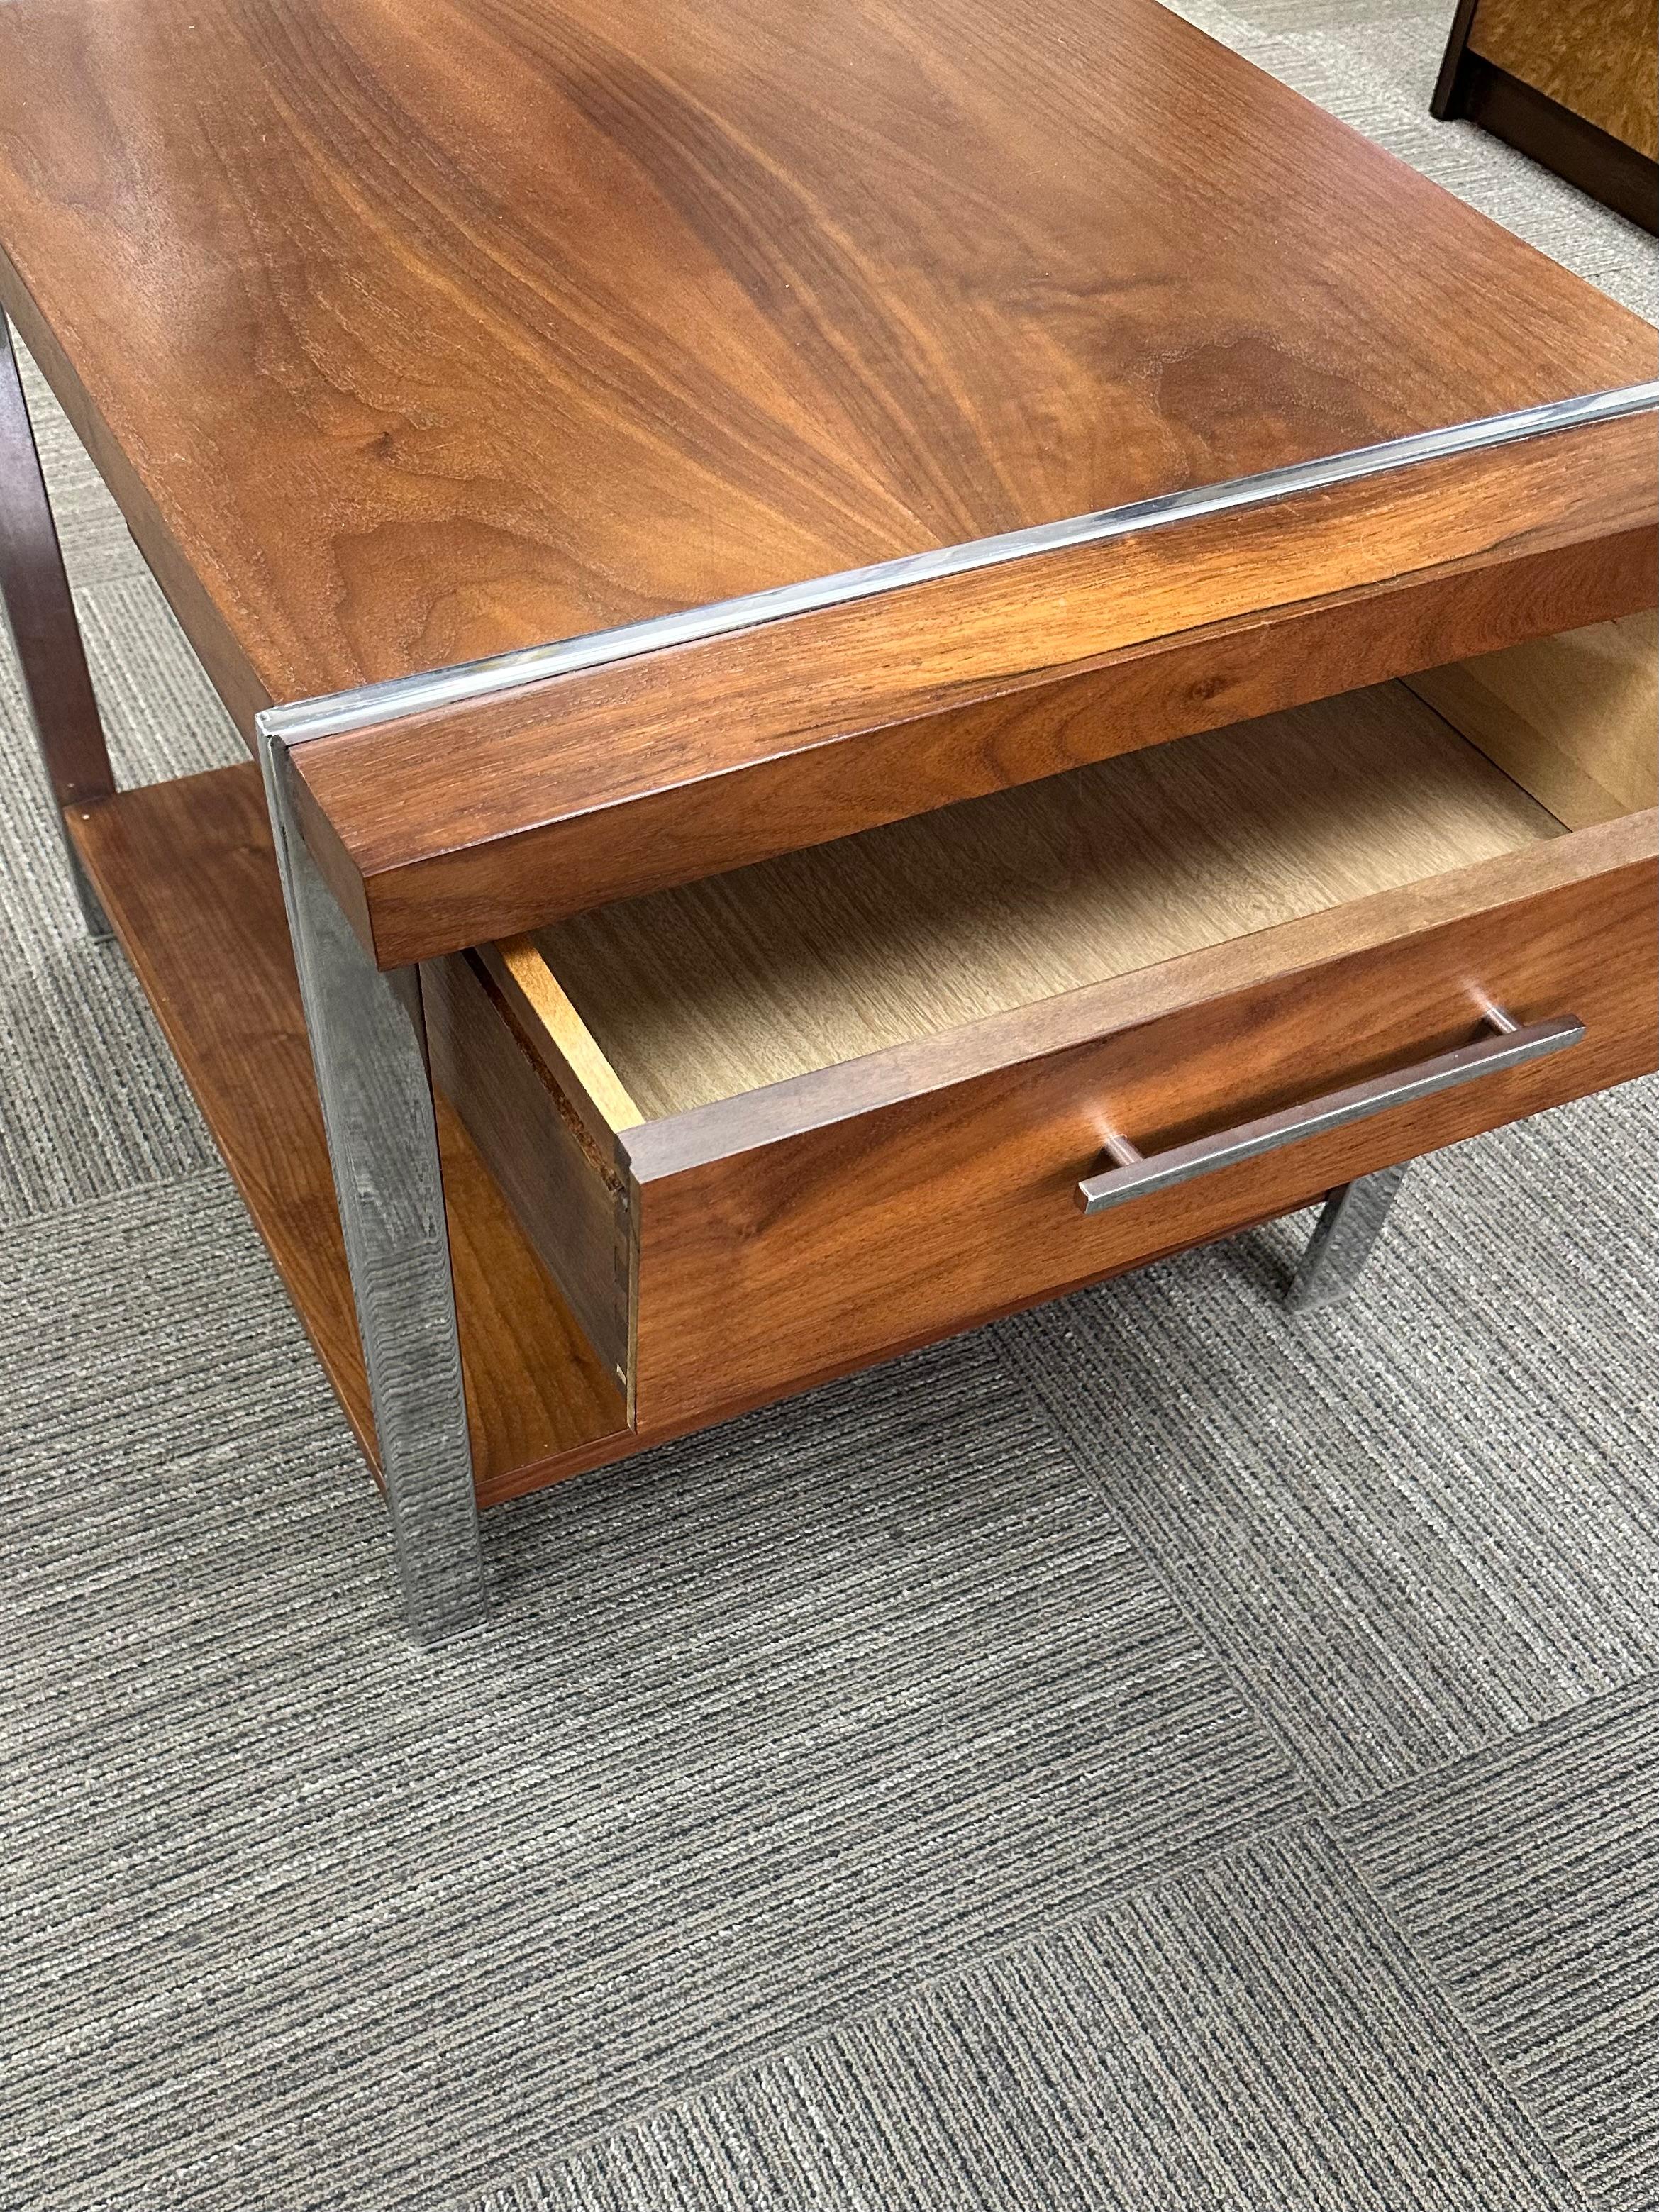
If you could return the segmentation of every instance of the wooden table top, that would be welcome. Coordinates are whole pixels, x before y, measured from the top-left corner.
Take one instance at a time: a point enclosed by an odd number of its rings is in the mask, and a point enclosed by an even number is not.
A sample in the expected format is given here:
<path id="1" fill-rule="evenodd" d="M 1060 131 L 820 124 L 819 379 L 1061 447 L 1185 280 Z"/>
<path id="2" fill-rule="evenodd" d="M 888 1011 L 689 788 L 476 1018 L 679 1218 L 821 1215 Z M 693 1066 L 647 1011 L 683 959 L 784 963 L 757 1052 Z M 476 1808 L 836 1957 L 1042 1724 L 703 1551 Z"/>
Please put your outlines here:
<path id="1" fill-rule="evenodd" d="M 1148 0 L 9 0 L 0 9 L 0 293 L 92 451 L 233 713 L 319 696 L 1653 375 L 1654 337 L 1639 320 Z M 988 615 L 983 589 L 925 602 L 936 631 L 967 605 L 1010 634 L 1030 617 L 1025 579 Z M 1379 563 L 1383 578 L 1434 558 L 1444 514 L 1423 510 Z M 1595 486 L 1623 477 L 1628 445 L 1584 432 L 1576 471 Z M 1347 509 L 1349 528 L 1395 529 L 1398 478 Z M 381 730 L 358 786 L 389 794 L 402 773 Z M 1439 479 L 1501 498 L 1510 465 Z M 446 725 L 441 750 L 453 764 L 472 750 L 471 726 Z M 1208 618 L 1190 592 L 1164 625 Z"/>

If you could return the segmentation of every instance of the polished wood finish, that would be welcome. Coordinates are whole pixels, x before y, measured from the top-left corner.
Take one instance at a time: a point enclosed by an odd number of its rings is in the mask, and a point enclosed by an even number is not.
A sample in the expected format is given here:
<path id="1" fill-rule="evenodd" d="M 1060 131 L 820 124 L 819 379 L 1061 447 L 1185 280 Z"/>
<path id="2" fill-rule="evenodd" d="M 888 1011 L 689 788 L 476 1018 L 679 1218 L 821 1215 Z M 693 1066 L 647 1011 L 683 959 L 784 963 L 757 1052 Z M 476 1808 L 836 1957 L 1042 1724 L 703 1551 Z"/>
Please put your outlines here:
<path id="1" fill-rule="evenodd" d="M 1559 822 L 1403 686 L 1389 685 L 1139 752 L 678 890 L 599 909 L 538 933 L 534 942 L 636 1102 L 655 1119 L 1014 1010 L 1304 915 L 1487 859 L 1561 831 Z"/>
<path id="2" fill-rule="evenodd" d="M 1580 828 L 1655 805 L 1659 781 L 1659 616 L 1649 614 L 1528 643 L 1480 659 L 1419 674 L 1410 680 L 1412 689 L 1565 823 Z"/>
<path id="3" fill-rule="evenodd" d="M 1462 114 L 1460 76 L 1467 56 L 1468 34 L 1479 0 L 1458 0 L 1431 99 L 1431 112 L 1437 119 L 1449 119 Z"/>
<path id="4" fill-rule="evenodd" d="M 1199 737 L 536 933 L 557 1007 L 647 1121 L 616 1135 L 635 1188 L 633 1403 L 641 1437 L 665 1434 L 1304 1203 L 1340 1182 L 1642 1071 L 1652 1060 L 1656 819 L 1632 811 L 1572 835 L 1522 789 L 1522 761 L 1498 769 L 1401 685 Z M 1571 1012 L 1589 1031 L 1571 1052 L 1401 1109 L 1080 1224 L 1070 1200 L 1113 1129 L 1152 1152 L 1468 1042 L 1490 1002 L 1522 1021 Z M 1652 681 L 1656 638 L 1647 617 L 1528 652 L 1534 683 L 1559 704 L 1551 761 L 1605 748 L 1609 702 Z M 1613 678 L 1589 701 L 1565 672 L 1592 657 Z M 524 944 L 514 968 L 529 1000 L 539 995 Z"/>
<path id="5" fill-rule="evenodd" d="M 240 710 L 428 668 L 1644 376 L 1650 349 L 1638 319 L 1149 0 L 10 0 L 0 17 L 0 291 L 95 453 L 204 658 Z"/>
<path id="6" fill-rule="evenodd" d="M 484 1502 L 502 1502 L 652 1449 L 775 1401 L 781 1394 L 775 1384 L 751 1389 L 726 1400 L 714 1417 L 699 1405 L 678 1411 L 665 1407 L 627 1432 L 605 1437 L 498 1481 Z M 1134 1258 L 1089 1279 L 1091 1283 L 1144 1267 L 1213 1241 L 1213 1236 L 1201 1234 L 1159 1250 L 1138 1253 Z M 869 1356 L 855 1349 L 833 1358 L 810 1379 L 820 1383 L 858 1372 L 871 1364 Z M 890 1343 L 878 1357 L 889 1359 L 938 1340 L 938 1332 L 925 1332 Z M 1018 1311 L 1031 1301 L 1015 1297 L 987 1311 L 980 1318 L 987 1322 Z M 1239 1234 L 1278 1217 L 1276 1213 L 1237 1220 L 1227 1234 Z M 1277 1211 L 1293 1212 L 1325 1194 L 1316 1193 Z"/>
<path id="7" fill-rule="evenodd" d="M 1659 0 L 1479 0 L 1469 27 L 1468 44 L 1482 58 L 1650 160 L 1659 156 Z"/>
<path id="8" fill-rule="evenodd" d="M 640 1194 L 635 1400 L 641 1426 L 782 1390 L 1107 1274 L 1182 1243 L 1216 1237 L 1381 1167 L 1642 1072 L 1654 1064 L 1656 823 L 1651 815 L 1607 823 L 1187 956 L 1036 1006 L 643 1127 L 629 1138 Z M 1407 1106 L 1085 1221 L 1073 1205 L 1075 1183 L 1098 1165 L 1108 1128 L 1152 1152 L 1471 1041 L 1486 995 L 1522 1021 L 1571 1012 L 1587 1024 L 1585 1042 L 1546 1060 Z"/>
<path id="9" fill-rule="evenodd" d="M 113 791 L 113 777 L 9 335 L 0 320 L 0 602 L 9 628 L 54 796 L 59 807 L 97 801 Z"/>
<path id="10" fill-rule="evenodd" d="M 812 1375 L 782 1392 L 772 1382 L 730 1396 L 712 1416 L 704 1406 L 658 1407 L 653 1416 L 623 1435 L 605 1438 L 509 1479 L 492 1492 L 493 1502 L 524 1495 L 568 1478 L 623 1459 L 775 1402 L 781 1395 L 857 1373 L 872 1364 L 870 1354 L 856 1348 L 832 1353 Z M 1215 1241 L 1213 1234 L 1201 1234 L 1156 1250 L 1138 1251 L 1133 1258 L 1087 1279 L 1091 1285 L 1152 1265 Z M 1226 1233 L 1233 1237 L 1316 1202 L 1327 1194 L 1313 1192 L 1268 1213 L 1237 1220 Z M 939 1340 L 939 1330 L 927 1330 L 890 1342 L 876 1358 L 885 1361 Z M 1031 1304 L 1030 1297 L 1008 1297 L 979 1316 L 981 1324 L 1003 1318 Z"/>
<path id="11" fill-rule="evenodd" d="M 383 966 L 508 934 L 608 900 L 684 881 L 1150 744 L 1655 604 L 1658 492 L 1653 423 L 1648 418 L 1605 425 L 1305 498 L 957 580 L 527 688 L 478 706 L 301 745 L 295 789 L 313 850 Z"/>
<path id="12" fill-rule="evenodd" d="M 367 1455 L 375 1460 L 374 1426 L 325 1139 L 258 775 L 251 763 L 137 789 L 70 814 L 70 827 L 88 871 Z M 485 1502 L 550 1460 L 580 1456 L 625 1425 L 622 1394 L 546 1276 L 459 1121 L 441 1105 L 439 1120 L 459 1328 L 477 1486 Z"/>

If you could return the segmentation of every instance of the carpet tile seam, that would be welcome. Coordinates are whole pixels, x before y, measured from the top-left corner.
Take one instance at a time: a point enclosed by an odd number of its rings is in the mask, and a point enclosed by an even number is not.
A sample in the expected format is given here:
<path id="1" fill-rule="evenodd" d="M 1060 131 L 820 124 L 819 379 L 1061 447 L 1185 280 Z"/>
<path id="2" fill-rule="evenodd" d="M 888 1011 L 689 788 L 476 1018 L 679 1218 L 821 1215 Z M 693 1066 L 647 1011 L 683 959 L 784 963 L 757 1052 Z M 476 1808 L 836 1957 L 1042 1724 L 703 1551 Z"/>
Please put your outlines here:
<path id="1" fill-rule="evenodd" d="M 1302 1835 L 1322 1838 L 1340 1862 L 1361 1919 L 1367 1915 L 1404 1949 L 1425 1998 L 1441 2011 L 1443 2032 L 1462 2050 L 1464 2062 L 1532 2146 L 1538 2166 L 1556 2175 L 1572 2194 L 1563 2212 L 1595 2212 L 1589 2196 L 1493 2065 L 1466 2023 L 1446 2002 L 1436 1981 L 1358 1876 L 1330 1832 L 1330 1815 L 1316 1810 L 1225 1844 L 1204 1858 L 1141 1883 L 1110 1899 L 922 1980 L 899 1996 L 728 2069 L 559 2150 L 557 2167 L 567 2167 L 612 2140 L 659 2119 L 680 2118 L 707 2098 L 765 2069 L 790 2069 L 801 2057 L 886 2020 L 937 1991 L 961 1986 L 975 1976 L 1013 1966 L 1047 1944 L 1089 1936 L 1106 1916 L 1214 1873 L 1234 1853 Z M 548 2168 L 528 2167 L 484 2191 L 447 2202 L 441 2212 L 495 2212 Z"/>
<path id="2" fill-rule="evenodd" d="M 1078 1451 L 1032 1372 L 1016 1337 L 1010 1346 L 1011 1325 L 1004 1322 L 992 1328 L 995 1355 L 1009 1371 L 1083 1481 L 1097 1493 L 1103 1510 L 1168 1599 L 1256 1729 L 1298 1779 L 1320 1814 L 1336 1811 L 1321 1780 L 1279 1726 L 1276 1715 L 1260 1703 L 1247 1675 L 1198 1608 L 1190 1603 L 1145 1545 L 1128 1520 L 1115 1510 L 1104 1474 Z"/>
<path id="3" fill-rule="evenodd" d="M 744 2080 L 761 2063 L 788 2066 L 804 2054 L 830 2045 L 838 2037 L 887 2020 L 929 1995 L 1020 1956 L 1037 1944 L 1061 1937 L 1109 1909 L 1124 1905 L 1167 1884 L 1210 1871 L 1241 1846 L 1304 1832 L 1320 1823 L 1318 1811 L 1303 1811 L 1244 1837 L 1229 1837 L 1211 1851 L 1174 1870 L 1163 1870 L 1115 1894 L 1024 1932 L 1010 1942 L 994 1945 L 972 1960 L 956 1960 L 870 2007 L 778 2046 L 758 2061 L 751 2057 L 720 2070 L 688 2090 L 682 2090 L 560 2148 L 559 2160 L 562 2165 L 599 2148 L 618 2133 L 678 2112 L 715 2091 Z M 471 2212 L 477 2198 L 471 2194 L 445 2208 L 445 2212 Z M 508 2190 L 533 2177 L 537 2169 L 526 2166 L 501 2186 Z"/>
<path id="4" fill-rule="evenodd" d="M 1533 2130 L 1569 2169 L 1590 2204 L 1600 2204 L 1601 2196 L 1579 2173 L 1573 2154 L 1585 2130 L 1605 2128 L 1607 2115 L 1570 2122 L 1563 2118 L 1559 2130 L 1567 2144 L 1556 2148 L 1557 2129 L 1547 2112 L 1540 2112 L 1537 2062 L 1523 2066 L 1518 2055 L 1504 2048 L 1505 2039 L 1472 2016 L 1468 1978 L 1452 1975 L 1424 1945 L 1386 1891 L 1368 1873 L 1361 1851 L 1343 1829 L 1361 1826 L 1360 1814 L 1374 1814 L 1386 1807 L 1386 1797 L 1419 1790 L 1425 1782 L 1444 1784 L 1459 1768 L 1492 1765 L 1540 1735 L 1565 1731 L 1563 1723 L 1581 1722 L 1594 1706 L 1624 1698 L 1659 1676 L 1659 1668 L 1560 1713 L 1546 1716 L 1518 1736 L 1489 1743 L 1429 1775 L 1411 1777 L 1378 1799 L 1362 1806 L 1344 1806 L 1326 1822 L 1333 1846 L 1347 1864 L 1354 1879 L 1417 1962 L 1419 1970 L 1460 2024 Z M 1645 2011 L 1659 2021 L 1659 1984 L 1650 1984 L 1641 1992 Z M 1541 1991 L 1537 2000 L 1546 2016 L 1553 2016 L 1559 1999 Z M 1629 1902 L 1628 1890 L 1620 1890 L 1620 1901 Z M 1607 2063 L 1617 2063 L 1616 2051 Z"/>
<path id="5" fill-rule="evenodd" d="M 595 2131 L 560 2147 L 561 2163 L 598 2147 L 619 2132 L 680 2111 L 718 2088 L 744 2079 L 763 2066 L 785 2063 L 867 2023 L 887 2019 L 927 1995 L 1066 1933 L 1073 1928 L 1169 1883 L 1210 1871 L 1231 1851 L 1316 1826 L 1319 1815 L 1300 1813 L 1273 1826 L 1222 1838 L 1213 1850 L 1175 1869 L 1166 1869 L 1081 1908 L 1023 1931 L 1018 1936 L 971 1959 L 960 1959 L 825 2026 L 775 2045 L 751 2046 L 743 2056 L 695 2084 L 677 2088 L 670 2096 L 610 2118 Z M 445 2212 L 469 2212 L 477 2191 L 464 2198 L 451 2198 Z M 535 2172 L 534 2167 L 521 2167 L 503 2186 L 511 2187 Z M 319 2049 L 331 2014 L 319 2013 Z M 284 2101 L 301 2104 L 307 2092 L 301 2087 Z M 264 2106 L 258 2117 L 267 2129 L 270 2124 L 270 2106 Z M 153 2103 L 168 2093 L 160 2088 L 149 2094 Z"/>

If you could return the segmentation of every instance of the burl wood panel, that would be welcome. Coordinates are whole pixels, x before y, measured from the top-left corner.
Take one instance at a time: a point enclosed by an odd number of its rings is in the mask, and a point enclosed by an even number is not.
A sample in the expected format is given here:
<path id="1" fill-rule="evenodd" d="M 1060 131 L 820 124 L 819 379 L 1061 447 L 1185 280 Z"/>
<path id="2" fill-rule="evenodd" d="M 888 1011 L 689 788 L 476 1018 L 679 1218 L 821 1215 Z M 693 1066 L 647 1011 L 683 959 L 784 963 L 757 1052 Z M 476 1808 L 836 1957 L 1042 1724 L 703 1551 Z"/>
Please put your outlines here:
<path id="1" fill-rule="evenodd" d="M 1650 159 L 1659 155 L 1659 8 L 1655 0 L 1478 0 L 1468 40 L 1472 51 Z"/>
<path id="2" fill-rule="evenodd" d="M 1651 342 L 1637 318 L 1148 0 L 8 0 L 0 26 L 0 288 L 234 708 L 319 694 L 1646 375 Z"/>
<path id="3" fill-rule="evenodd" d="M 1650 613 L 1524 644 L 1498 653 L 1414 676 L 1410 687 L 1562 821 L 1578 828 L 1655 805 L 1659 772 L 1659 616 Z"/>
<path id="4" fill-rule="evenodd" d="M 976 1025 L 629 1133 L 640 1194 L 636 1404 L 641 1427 L 785 1389 L 1116 1271 L 1140 1258 L 1284 1210 L 1349 1178 L 1631 1076 L 1654 1063 L 1656 817 L 1609 823 Z M 1109 1126 L 1149 1152 L 1470 1041 L 1484 993 L 1522 1020 L 1572 1012 L 1587 1023 L 1586 1040 L 1556 1057 L 1401 1109 L 1085 1221 L 1074 1208 L 1074 1184 L 1097 1165 Z"/>
<path id="5" fill-rule="evenodd" d="M 258 773 L 250 763 L 130 791 L 69 817 L 70 834 L 371 1465 L 376 1460 L 374 1426 L 325 1139 Z M 441 1143 L 475 1472 L 481 1498 L 529 1486 L 532 1471 L 551 1458 L 580 1453 L 624 1426 L 622 1396 L 542 1269 L 459 1121 L 441 1104 Z"/>
<path id="6" fill-rule="evenodd" d="M 1016 1009 L 1304 915 L 1449 872 L 1560 833 L 1560 823 L 1402 685 L 1388 685 L 1145 750 L 701 883 L 599 909 L 538 933 L 533 940 L 641 1108 L 662 1117 Z"/>
<path id="7" fill-rule="evenodd" d="M 1606 425 L 1109 545 L 1060 554 L 520 690 L 480 706 L 304 744 L 295 751 L 296 787 L 313 849 L 383 966 L 509 934 L 602 902 L 693 878 L 1159 741 L 1655 604 L 1656 447 L 1651 418 Z"/>

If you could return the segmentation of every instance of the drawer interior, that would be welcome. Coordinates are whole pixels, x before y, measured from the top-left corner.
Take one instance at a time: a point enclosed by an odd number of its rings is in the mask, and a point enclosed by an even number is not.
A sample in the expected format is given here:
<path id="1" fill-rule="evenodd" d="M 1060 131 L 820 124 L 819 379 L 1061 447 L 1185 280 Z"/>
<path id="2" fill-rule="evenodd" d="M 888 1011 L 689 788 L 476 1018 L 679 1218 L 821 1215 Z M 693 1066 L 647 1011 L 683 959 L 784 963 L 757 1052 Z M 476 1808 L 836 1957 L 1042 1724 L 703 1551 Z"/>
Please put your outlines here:
<path id="1" fill-rule="evenodd" d="M 536 969 L 568 1000 L 562 1012 L 611 1077 L 610 1122 L 656 1119 L 988 1017 L 1332 907 L 1454 870 L 1654 802 L 1655 623 L 1644 616 L 1438 672 L 1178 740 L 678 889 L 619 902 L 550 927 L 502 951 L 520 975 Z"/>

